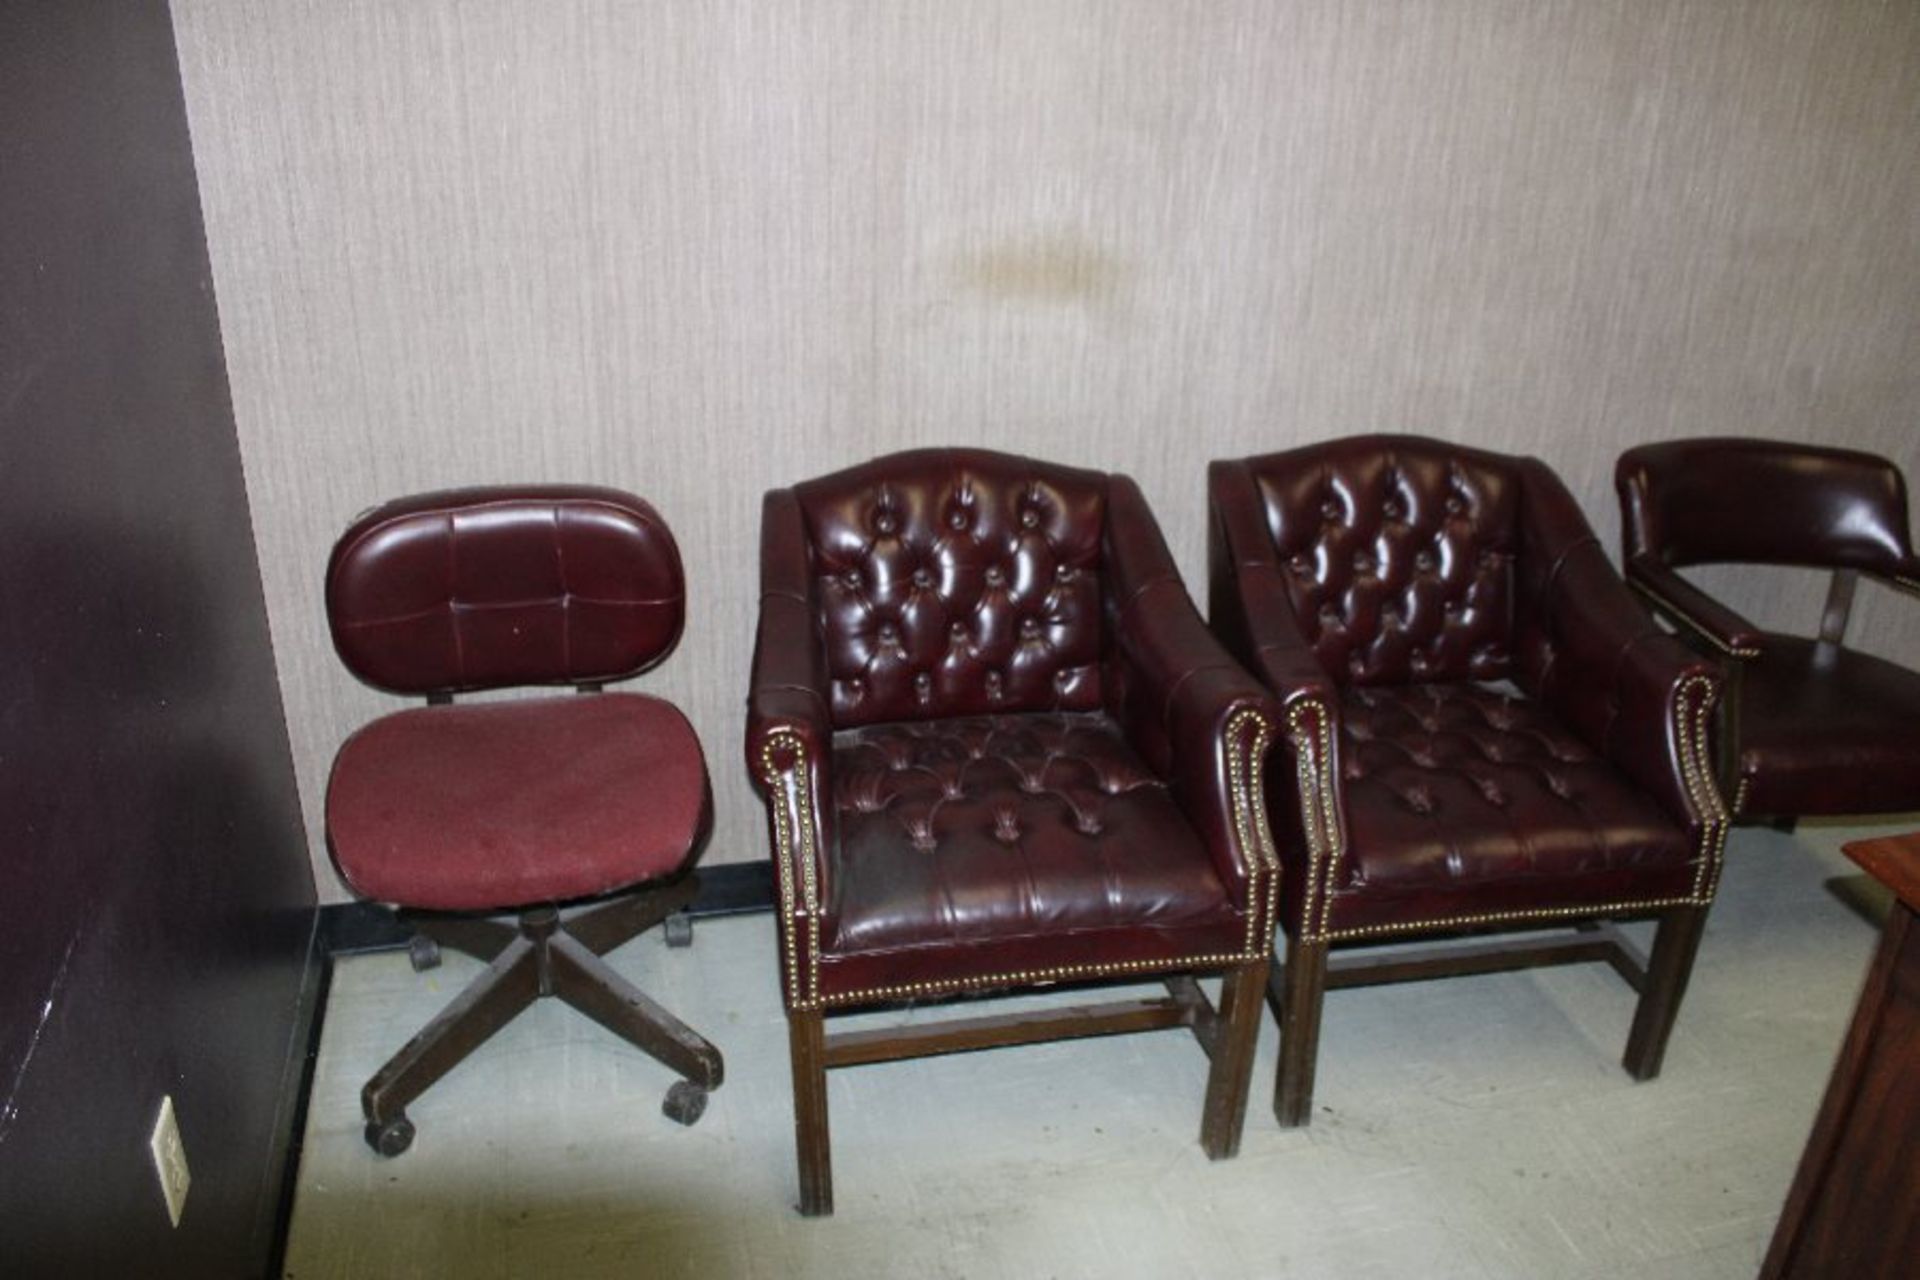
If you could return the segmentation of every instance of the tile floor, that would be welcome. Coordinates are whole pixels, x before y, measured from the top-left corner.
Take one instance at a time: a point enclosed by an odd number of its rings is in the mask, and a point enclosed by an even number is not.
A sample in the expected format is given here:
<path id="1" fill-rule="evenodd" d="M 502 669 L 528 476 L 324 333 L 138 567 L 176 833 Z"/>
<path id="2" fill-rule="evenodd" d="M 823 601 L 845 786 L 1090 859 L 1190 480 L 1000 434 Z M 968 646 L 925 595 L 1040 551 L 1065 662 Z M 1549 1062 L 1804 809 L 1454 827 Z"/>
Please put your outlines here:
<path id="1" fill-rule="evenodd" d="M 770 915 L 700 921 L 691 950 L 668 950 L 656 931 L 613 954 L 612 962 L 721 1046 L 730 1076 L 697 1126 L 683 1130 L 658 1113 L 669 1073 L 553 1000 L 529 1012 L 409 1109 L 420 1136 L 404 1157 L 382 1161 L 361 1143 L 359 1084 L 478 968 L 462 956 L 417 976 L 398 952 L 338 963 L 313 1091 L 285 1272 L 288 1277 L 782 1277 L 1175 1276 L 1420 1277 L 1752 1276 L 1763 1253 L 1864 973 L 1876 933 L 1824 887 L 1855 869 L 1837 853 L 1842 840 L 1920 825 L 1919 817 L 1866 829 L 1807 825 L 1796 835 L 1740 830 L 1660 1080 L 1635 1086 L 1619 1068 L 1633 995 L 1602 965 L 1337 992 L 1328 997 L 1313 1125 L 1283 1133 L 1268 1108 L 1278 1035 L 1265 1019 L 1242 1155 L 1211 1165 L 1196 1145 L 1205 1060 L 1187 1032 L 1173 1031 L 841 1070 L 829 1076 L 838 1216 L 814 1222 L 796 1216 L 788 1071 Z"/>

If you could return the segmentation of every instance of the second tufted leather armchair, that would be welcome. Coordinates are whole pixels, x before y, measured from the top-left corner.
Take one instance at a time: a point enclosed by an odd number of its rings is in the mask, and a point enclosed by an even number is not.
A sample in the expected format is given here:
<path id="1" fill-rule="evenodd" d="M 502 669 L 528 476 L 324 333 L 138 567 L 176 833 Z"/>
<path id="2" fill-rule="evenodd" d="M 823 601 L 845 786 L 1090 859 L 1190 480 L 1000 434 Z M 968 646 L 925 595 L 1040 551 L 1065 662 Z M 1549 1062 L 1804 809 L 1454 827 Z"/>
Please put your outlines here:
<path id="1" fill-rule="evenodd" d="M 1920 807 L 1920 674 L 1843 645 L 1859 575 L 1864 574 L 1906 595 L 1920 596 L 1920 561 L 1910 544 L 1905 479 L 1890 460 L 1867 453 L 1758 439 L 1696 438 L 1636 447 L 1623 454 L 1616 469 L 1627 581 L 1688 639 L 1725 664 L 1729 690 L 1722 709 L 1721 776 L 1736 818 L 1766 817 L 1788 828 L 1798 816 L 1902 812 Z M 1678 569 L 1713 563 L 1743 563 L 1832 570 L 1831 586 L 1816 639 L 1764 631 L 1688 582 Z"/>
<path id="2" fill-rule="evenodd" d="M 1407 436 L 1370 436 L 1211 465 L 1211 616 L 1217 632 L 1283 703 L 1288 768 L 1269 775 L 1268 800 L 1281 857 L 1286 960 L 1271 993 L 1283 1026 L 1275 1109 L 1285 1126 L 1308 1122 L 1324 989 L 1577 961 L 1608 961 L 1642 992 L 1624 1064 L 1640 1080 L 1657 1074 L 1718 877 L 1726 817 L 1707 762 L 1706 725 L 1717 691 L 1715 671 L 1658 629 L 1622 584 L 1571 496 L 1543 463 Z M 1573 935 L 1544 943 L 1481 943 L 1330 962 L 1328 948 L 1441 933 L 1554 925 L 1580 925 Z M 1653 914 L 1662 921 L 1648 962 L 1603 920 Z"/>
<path id="3" fill-rule="evenodd" d="M 1129 479 L 973 450 L 927 450 L 896 455 L 766 495 L 762 532 L 763 590 L 749 713 L 748 765 L 768 807 L 778 882 L 783 987 L 790 1023 L 802 1213 L 832 1212 L 825 1069 L 999 1045 L 1178 1026 L 1191 1027 L 1211 1058 L 1201 1137 L 1209 1157 L 1230 1157 L 1239 1146 L 1278 872 L 1258 795 L 1264 753 L 1275 724 L 1271 700 L 1217 644 L 1192 606 L 1141 494 Z M 1169 997 L 826 1036 L 823 1015 L 882 1004 L 1097 980 L 1163 976 Z M 1192 978 L 1201 972 L 1226 975 L 1217 1010 Z"/>

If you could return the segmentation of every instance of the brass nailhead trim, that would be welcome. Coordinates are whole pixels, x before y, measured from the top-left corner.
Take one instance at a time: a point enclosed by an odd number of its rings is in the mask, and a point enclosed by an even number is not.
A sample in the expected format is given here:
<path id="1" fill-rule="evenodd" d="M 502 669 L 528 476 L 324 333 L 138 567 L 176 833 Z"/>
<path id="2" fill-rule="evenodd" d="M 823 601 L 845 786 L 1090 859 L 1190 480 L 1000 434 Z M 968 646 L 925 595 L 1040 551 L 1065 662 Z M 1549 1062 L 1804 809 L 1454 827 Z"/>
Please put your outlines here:
<path id="1" fill-rule="evenodd" d="M 1733 815 L 1739 815 L 1744 813 L 1751 781 L 1751 775 L 1742 775 L 1738 782 L 1732 808 Z"/>
<path id="2" fill-rule="evenodd" d="M 1694 897 L 1676 897 L 1589 906 L 1484 913 L 1413 922 L 1351 927 L 1327 932 L 1313 941 L 1332 941 L 1397 933 L 1470 927 L 1474 925 L 1544 919 L 1600 916 L 1686 905 L 1699 905 Z"/>
<path id="3" fill-rule="evenodd" d="M 772 808 L 781 901 L 780 923 L 787 947 L 790 1007 L 797 1011 L 1006 986 L 1029 986 L 1058 981 L 1195 968 L 1225 967 L 1263 959 L 1277 904 L 1278 860 L 1260 796 L 1264 755 L 1272 727 L 1261 713 L 1248 709 L 1234 714 L 1224 732 L 1234 824 L 1248 870 L 1248 939 L 1243 952 L 1057 967 L 870 988 L 821 997 L 819 974 L 819 912 L 814 856 L 814 826 L 806 752 L 797 734 L 786 728 L 771 731 L 761 749 L 762 775 L 770 790 L 778 787 L 783 797 Z M 802 991 L 796 925 L 804 917 L 807 927 L 805 987 Z M 773 753 L 782 746 L 794 753 L 794 764 L 784 771 L 774 764 Z M 800 848 L 801 898 L 796 904 L 793 867 L 796 842 Z M 794 811 L 789 820 L 784 797 L 792 796 Z"/>
<path id="4" fill-rule="evenodd" d="M 819 910 L 815 855 L 815 825 L 810 796 L 810 777 L 805 748 L 797 733 L 784 727 L 769 734 L 761 749 L 763 778 L 770 790 L 778 787 L 782 794 L 770 807 L 773 816 L 781 898 L 781 923 L 787 950 L 790 1003 L 796 1008 L 812 1008 L 819 992 Z M 807 924 L 805 995 L 800 989 L 802 977 L 795 926 L 803 917 Z M 782 745 L 793 752 L 795 764 L 784 772 L 773 763 L 774 751 Z M 800 902 L 796 903 L 792 876 L 797 843 L 802 877 Z M 790 818 L 785 805 L 790 794 L 794 810 Z"/>
<path id="5" fill-rule="evenodd" d="M 1629 579 L 1631 587 L 1657 604 L 1661 610 L 1677 621 L 1683 624 L 1721 652 L 1737 658 L 1754 658 L 1760 656 L 1760 651 L 1749 646 L 1729 645 L 1709 630 L 1705 625 L 1653 588 L 1636 579 Z"/>
<path id="6" fill-rule="evenodd" d="M 1290 737 L 1294 745 L 1303 832 L 1308 845 L 1308 867 L 1301 915 L 1303 932 L 1309 941 L 1326 937 L 1331 906 L 1331 881 L 1344 850 L 1337 819 L 1331 773 L 1332 746 L 1330 717 L 1324 704 L 1316 698 L 1305 698 L 1289 706 Z M 1314 908 L 1317 900 L 1321 913 L 1317 930 L 1314 924 Z M 1311 714 L 1313 725 L 1305 723 Z"/>
<path id="7" fill-rule="evenodd" d="M 886 986 L 830 995 L 796 1008 L 827 1008 L 844 1005 L 951 993 L 956 991 L 1007 986 L 1032 986 L 1056 981 L 1095 978 L 1113 975 L 1229 966 L 1247 963 L 1261 956 L 1236 953 L 1222 953 L 1204 956 L 1060 966 L 1046 969 L 1008 972 L 963 978 Z"/>

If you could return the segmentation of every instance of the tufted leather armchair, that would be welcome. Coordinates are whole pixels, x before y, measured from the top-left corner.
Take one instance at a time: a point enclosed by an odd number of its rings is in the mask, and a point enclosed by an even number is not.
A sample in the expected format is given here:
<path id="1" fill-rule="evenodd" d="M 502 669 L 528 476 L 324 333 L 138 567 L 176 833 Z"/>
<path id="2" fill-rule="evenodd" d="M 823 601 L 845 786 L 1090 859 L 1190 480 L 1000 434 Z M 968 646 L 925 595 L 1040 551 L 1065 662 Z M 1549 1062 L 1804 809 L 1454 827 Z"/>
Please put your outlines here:
<path id="1" fill-rule="evenodd" d="M 1700 437 L 1638 447 L 1623 453 L 1617 467 L 1627 581 L 1686 638 L 1724 666 L 1729 688 L 1722 707 L 1720 775 L 1735 817 L 1767 817 L 1790 829 L 1796 816 L 1901 812 L 1920 807 L 1920 674 L 1843 646 L 1853 598 L 1862 573 L 1903 594 L 1920 596 L 1920 561 L 1910 545 L 1905 479 L 1890 460 L 1867 453 L 1763 440 Z M 1678 569 L 1717 562 L 1831 569 L 1831 583 L 1817 639 L 1764 631 L 1683 578 Z"/>
<path id="2" fill-rule="evenodd" d="M 765 496 L 761 612 L 749 711 L 747 763 L 767 803 L 778 882 L 783 988 L 790 1025 L 803 1214 L 832 1212 L 825 1076 L 828 1067 L 1046 1039 L 1190 1026 L 1212 1058 L 1201 1135 L 1209 1157 L 1230 1157 L 1239 1145 L 1278 871 L 1258 797 L 1263 757 L 1275 724 L 1273 702 L 1216 643 L 1191 604 L 1142 495 L 1129 479 L 969 449 L 899 453 Z M 1169 997 L 826 1036 L 822 1016 L 867 1006 L 1086 981 L 1164 976 Z M 1211 1006 L 1191 975 L 1225 973 L 1220 1007 Z"/>
<path id="3" fill-rule="evenodd" d="M 1286 960 L 1271 993 L 1283 1026 L 1275 1109 L 1285 1126 L 1308 1122 L 1323 993 L 1333 987 L 1579 961 L 1608 961 L 1642 991 L 1624 1062 L 1636 1079 L 1656 1075 L 1718 877 L 1726 817 L 1707 764 L 1706 723 L 1718 689 L 1715 671 L 1661 631 L 1623 586 L 1571 496 L 1543 463 L 1407 436 L 1373 435 L 1211 465 L 1211 617 L 1216 631 L 1283 704 L 1286 767 L 1269 775 L 1267 798 L 1281 860 Z M 1329 959 L 1329 948 L 1440 933 L 1553 925 L 1580 924 L 1575 934 L 1546 942 L 1458 944 L 1390 956 Z M 1661 919 L 1650 962 L 1601 920 L 1649 914 Z"/>

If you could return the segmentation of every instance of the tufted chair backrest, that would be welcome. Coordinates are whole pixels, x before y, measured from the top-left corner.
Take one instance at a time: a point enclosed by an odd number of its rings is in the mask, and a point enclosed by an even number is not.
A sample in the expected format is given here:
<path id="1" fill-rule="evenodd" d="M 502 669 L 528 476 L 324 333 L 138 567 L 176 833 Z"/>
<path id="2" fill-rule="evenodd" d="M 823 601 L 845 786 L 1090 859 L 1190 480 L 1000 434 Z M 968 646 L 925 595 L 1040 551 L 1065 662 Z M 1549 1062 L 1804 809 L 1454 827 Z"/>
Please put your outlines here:
<path id="1" fill-rule="evenodd" d="M 1245 463 L 1263 509 L 1278 571 L 1299 624 L 1328 677 L 1346 686 L 1506 678 L 1512 671 L 1515 612 L 1515 565 L 1521 485 L 1517 459 L 1418 437 L 1370 435 L 1247 459 Z"/>
<path id="2" fill-rule="evenodd" d="M 1870 453 L 1758 439 L 1696 438 L 1635 447 L 1620 456 L 1615 483 L 1622 501 L 1627 556 L 1649 555 L 1672 567 L 1712 563 L 1744 563 L 1861 569 L 1900 574 L 1912 564 L 1905 482 L 1890 460 Z"/>
<path id="3" fill-rule="evenodd" d="M 836 726 L 1003 712 L 1100 709 L 1103 640 L 1101 552 L 1108 479 L 1102 474 L 983 451 L 942 449 L 898 453 L 794 487 L 805 525 Z"/>
<path id="4" fill-rule="evenodd" d="M 395 693 L 438 694 L 526 685 L 599 683 L 634 676 L 664 658 L 678 641 L 684 618 L 684 583 L 678 549 L 667 527 L 650 505 L 631 494 L 583 485 L 448 490 L 390 502 L 359 517 L 337 541 L 327 570 L 326 601 L 332 636 L 341 660 L 362 680 Z"/>

